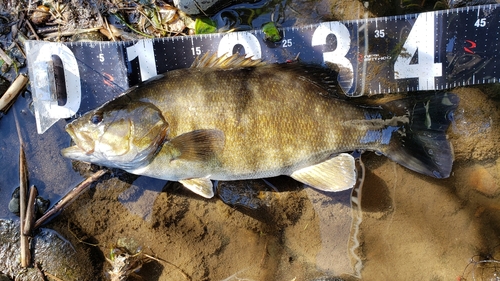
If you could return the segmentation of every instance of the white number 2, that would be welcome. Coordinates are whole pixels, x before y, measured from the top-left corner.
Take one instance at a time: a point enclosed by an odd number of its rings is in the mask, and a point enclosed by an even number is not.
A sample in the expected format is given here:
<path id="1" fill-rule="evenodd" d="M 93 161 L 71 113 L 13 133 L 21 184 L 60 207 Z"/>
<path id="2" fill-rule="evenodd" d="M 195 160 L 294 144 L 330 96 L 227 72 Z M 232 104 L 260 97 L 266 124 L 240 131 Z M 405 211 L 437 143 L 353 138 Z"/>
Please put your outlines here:
<path id="1" fill-rule="evenodd" d="M 434 54 L 435 50 L 434 41 L 434 13 L 422 13 L 417 18 L 410 32 L 401 52 L 397 58 L 394 65 L 395 79 L 418 78 L 419 84 L 419 90 L 430 90 L 435 89 L 435 77 L 442 76 L 442 63 L 434 63 Z M 417 57 L 417 62 L 413 63 L 411 62 L 416 53 Z"/>
<path id="2" fill-rule="evenodd" d="M 261 47 L 259 41 L 255 35 L 249 32 L 234 32 L 228 33 L 224 35 L 219 43 L 217 54 L 220 57 L 227 54 L 231 55 L 233 54 L 233 50 L 236 45 L 240 45 L 244 48 L 244 52 L 246 55 L 246 57 L 253 57 L 254 59 L 258 59 L 262 57 L 262 52 Z"/>

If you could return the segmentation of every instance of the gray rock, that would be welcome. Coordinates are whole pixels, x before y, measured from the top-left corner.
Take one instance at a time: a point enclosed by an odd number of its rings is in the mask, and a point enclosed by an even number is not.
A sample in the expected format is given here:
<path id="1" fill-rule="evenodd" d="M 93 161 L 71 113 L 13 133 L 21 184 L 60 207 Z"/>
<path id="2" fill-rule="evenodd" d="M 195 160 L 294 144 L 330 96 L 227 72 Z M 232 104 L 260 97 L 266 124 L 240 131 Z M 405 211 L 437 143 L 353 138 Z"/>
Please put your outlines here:
<path id="1" fill-rule="evenodd" d="M 64 280 L 95 280 L 95 272 L 86 252 L 76 249 L 56 232 L 52 230 L 41 228 L 36 234 L 31 241 L 32 253 L 32 260 L 40 266 L 42 270 L 58 277 Z M 0 219 L 0 272 L 9 277 L 18 280 L 43 280 L 37 269 L 32 267 L 26 268 L 21 268 L 20 261 L 20 248 L 19 221 Z"/>

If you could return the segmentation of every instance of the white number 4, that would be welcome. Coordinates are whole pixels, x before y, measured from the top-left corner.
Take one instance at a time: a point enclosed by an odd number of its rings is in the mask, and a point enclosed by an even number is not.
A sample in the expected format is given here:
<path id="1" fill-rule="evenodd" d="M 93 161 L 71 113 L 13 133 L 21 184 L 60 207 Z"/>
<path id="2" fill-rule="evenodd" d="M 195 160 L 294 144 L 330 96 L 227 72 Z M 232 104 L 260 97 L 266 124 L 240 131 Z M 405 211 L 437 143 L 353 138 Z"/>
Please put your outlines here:
<path id="1" fill-rule="evenodd" d="M 475 27 L 485 27 L 486 25 L 486 18 L 480 18 L 479 20 L 478 18 L 474 24 Z"/>
<path id="2" fill-rule="evenodd" d="M 434 63 L 434 55 L 435 51 L 434 38 L 434 13 L 422 13 L 417 18 L 403 46 L 403 49 L 397 58 L 394 67 L 395 79 L 418 78 L 419 83 L 418 90 L 430 90 L 435 89 L 435 77 L 442 76 L 442 63 Z M 416 61 L 411 61 L 416 55 Z"/>

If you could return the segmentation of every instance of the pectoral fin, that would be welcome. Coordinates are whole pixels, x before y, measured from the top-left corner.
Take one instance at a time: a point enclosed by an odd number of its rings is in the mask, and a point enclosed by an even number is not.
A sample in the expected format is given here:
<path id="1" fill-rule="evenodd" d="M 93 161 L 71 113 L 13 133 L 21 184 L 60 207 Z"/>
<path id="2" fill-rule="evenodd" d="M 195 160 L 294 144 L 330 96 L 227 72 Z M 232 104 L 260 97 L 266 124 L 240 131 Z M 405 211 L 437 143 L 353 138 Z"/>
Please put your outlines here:
<path id="1" fill-rule="evenodd" d="M 224 134 L 221 130 L 203 129 L 201 130 L 197 130 L 182 134 L 172 139 L 168 144 L 172 149 L 173 160 L 180 159 L 190 161 L 209 161 L 215 157 L 220 153 L 224 146 L 225 140 Z"/>
<path id="2" fill-rule="evenodd" d="M 310 186 L 324 191 L 333 192 L 345 190 L 353 187 L 356 183 L 357 178 L 354 157 L 346 153 L 342 153 L 337 156 L 315 165 L 304 168 L 294 172 L 290 175 L 294 179 Z"/>
<path id="3" fill-rule="evenodd" d="M 211 180 L 208 178 L 193 178 L 195 179 L 190 179 L 182 180 L 178 181 L 185 187 L 189 189 L 195 193 L 202 196 L 206 198 L 211 198 L 214 196 L 213 187 Z"/>

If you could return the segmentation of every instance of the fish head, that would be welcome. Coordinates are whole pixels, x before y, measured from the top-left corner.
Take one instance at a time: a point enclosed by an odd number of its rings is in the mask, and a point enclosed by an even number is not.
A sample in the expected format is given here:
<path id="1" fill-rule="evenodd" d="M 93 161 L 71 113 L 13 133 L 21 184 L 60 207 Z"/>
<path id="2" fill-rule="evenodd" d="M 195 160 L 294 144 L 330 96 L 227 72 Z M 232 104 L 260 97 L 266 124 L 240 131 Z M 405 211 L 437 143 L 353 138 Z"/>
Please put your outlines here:
<path id="1" fill-rule="evenodd" d="M 134 169 L 143 165 L 148 164 L 162 145 L 166 138 L 169 126 L 159 109 L 154 104 L 137 101 L 125 101 L 119 98 L 85 114 L 66 126 L 66 130 L 76 145 L 61 150 L 62 155 L 68 158 L 97 164 L 110 167 L 125 169 Z"/>

